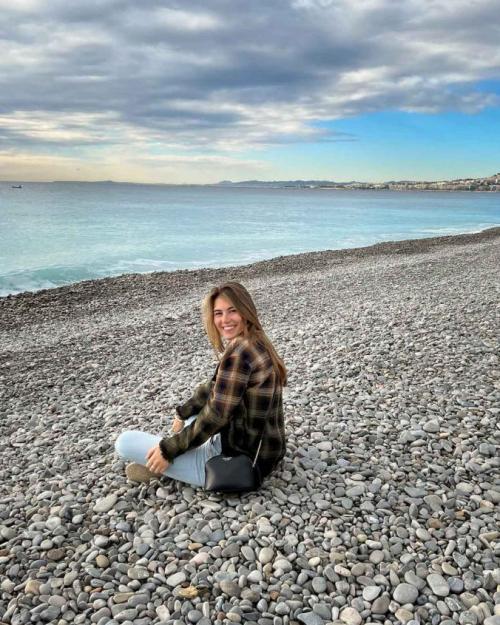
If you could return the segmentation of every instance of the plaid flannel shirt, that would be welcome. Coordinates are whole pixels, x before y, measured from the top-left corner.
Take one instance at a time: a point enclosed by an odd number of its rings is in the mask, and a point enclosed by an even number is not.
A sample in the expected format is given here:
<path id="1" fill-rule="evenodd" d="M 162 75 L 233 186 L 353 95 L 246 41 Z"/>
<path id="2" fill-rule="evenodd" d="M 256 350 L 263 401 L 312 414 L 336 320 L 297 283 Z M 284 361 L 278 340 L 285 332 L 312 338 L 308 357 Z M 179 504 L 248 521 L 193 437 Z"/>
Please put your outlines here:
<path id="1" fill-rule="evenodd" d="M 223 454 L 230 455 L 244 453 L 254 458 L 263 432 L 262 442 L 257 462 L 263 476 L 271 472 L 285 454 L 285 439 L 282 400 L 282 388 L 268 352 L 262 344 L 254 343 L 242 337 L 237 337 L 229 343 L 211 380 L 198 386 L 189 400 L 176 408 L 179 417 L 183 420 L 197 414 L 196 420 L 177 434 L 160 440 L 160 449 L 165 459 L 171 461 L 177 456 L 203 444 L 213 435 L 220 431 Z"/>

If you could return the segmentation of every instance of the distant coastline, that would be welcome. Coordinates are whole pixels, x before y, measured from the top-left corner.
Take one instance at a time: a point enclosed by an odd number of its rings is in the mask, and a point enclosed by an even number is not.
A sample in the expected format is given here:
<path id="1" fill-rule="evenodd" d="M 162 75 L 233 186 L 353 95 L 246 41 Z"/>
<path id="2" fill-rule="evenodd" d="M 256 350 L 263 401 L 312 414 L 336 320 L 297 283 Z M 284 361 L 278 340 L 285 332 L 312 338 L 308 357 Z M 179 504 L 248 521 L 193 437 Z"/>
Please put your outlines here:
<path id="1" fill-rule="evenodd" d="M 7 180 L 0 180 L 0 184 L 12 185 L 21 183 L 58 184 L 97 184 L 101 185 L 116 184 L 125 184 L 143 186 L 192 187 L 218 187 L 268 189 L 319 189 L 362 190 L 419 191 L 457 191 L 480 192 L 500 192 L 500 172 L 491 176 L 478 178 L 462 178 L 450 180 L 425 181 L 405 180 L 394 180 L 378 183 L 373 182 L 353 181 L 340 182 L 331 180 L 305 180 L 301 179 L 293 180 L 276 180 L 272 181 L 258 180 L 251 180 L 237 181 L 225 180 L 215 183 L 157 183 L 104 180 L 57 180 L 49 181 Z"/>
<path id="2" fill-rule="evenodd" d="M 265 181 L 253 180 L 234 182 L 228 180 L 219 182 L 216 186 L 224 186 L 250 188 L 283 188 L 318 189 L 365 190 L 417 191 L 445 191 L 500 192 L 500 172 L 491 176 L 482 178 L 464 178 L 452 180 L 428 181 L 415 181 L 407 180 L 378 183 L 354 181 L 344 182 L 339 182 L 323 180 L 311 180 Z"/>

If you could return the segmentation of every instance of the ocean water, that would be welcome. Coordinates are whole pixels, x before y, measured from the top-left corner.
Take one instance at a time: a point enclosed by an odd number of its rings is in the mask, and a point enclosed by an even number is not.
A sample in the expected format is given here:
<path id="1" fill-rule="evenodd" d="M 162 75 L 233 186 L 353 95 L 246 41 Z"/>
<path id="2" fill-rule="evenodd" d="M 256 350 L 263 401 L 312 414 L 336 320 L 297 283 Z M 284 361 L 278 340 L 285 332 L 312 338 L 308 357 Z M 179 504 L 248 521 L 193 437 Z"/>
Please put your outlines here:
<path id="1" fill-rule="evenodd" d="M 384 241 L 429 237 L 477 231 L 500 224 L 500 195 L 489 193 L 453 193 L 327 190 L 313 189 L 259 189 L 219 187 L 139 185 L 115 183 L 23 183 L 22 189 L 13 189 L 11 183 L 0 183 L 0 296 L 55 287 L 84 280 L 131 273 L 239 265 L 283 255 L 312 251 L 358 247 Z"/>

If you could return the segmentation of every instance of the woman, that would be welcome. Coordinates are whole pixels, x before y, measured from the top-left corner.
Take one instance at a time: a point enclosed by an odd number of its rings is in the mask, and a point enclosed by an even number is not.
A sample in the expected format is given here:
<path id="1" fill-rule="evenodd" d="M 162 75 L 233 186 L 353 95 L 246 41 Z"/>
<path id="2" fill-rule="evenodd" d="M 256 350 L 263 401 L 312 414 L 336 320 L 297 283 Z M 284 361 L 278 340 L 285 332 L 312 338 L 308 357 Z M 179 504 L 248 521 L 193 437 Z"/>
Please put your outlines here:
<path id="1" fill-rule="evenodd" d="M 146 481 L 154 476 L 163 475 L 197 486 L 205 485 L 205 462 L 217 454 L 234 455 L 242 453 L 254 458 L 258 450 L 257 464 L 263 478 L 269 474 L 285 454 L 285 442 L 282 400 L 282 388 L 287 382 L 286 367 L 263 330 L 250 294 L 242 285 L 236 282 L 228 282 L 212 289 L 205 299 L 202 308 L 204 325 L 207 335 L 219 358 L 219 363 L 211 380 L 197 387 L 191 399 L 176 408 L 177 413 L 173 425 L 174 435 L 164 438 L 140 431 L 123 432 L 118 438 L 115 447 L 121 458 L 136 461 L 127 467 L 126 476 L 133 481 Z"/>

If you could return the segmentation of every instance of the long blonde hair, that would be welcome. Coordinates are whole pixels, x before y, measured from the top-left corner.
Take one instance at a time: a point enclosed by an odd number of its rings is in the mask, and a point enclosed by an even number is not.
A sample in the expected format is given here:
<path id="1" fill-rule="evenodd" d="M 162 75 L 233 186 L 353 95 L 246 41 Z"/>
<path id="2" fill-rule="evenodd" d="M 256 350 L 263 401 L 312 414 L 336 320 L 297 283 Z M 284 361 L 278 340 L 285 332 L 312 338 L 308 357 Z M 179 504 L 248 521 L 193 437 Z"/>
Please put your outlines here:
<path id="1" fill-rule="evenodd" d="M 287 386 L 287 372 L 283 361 L 278 355 L 272 343 L 265 333 L 260 322 L 255 305 L 250 295 L 244 286 L 237 282 L 230 281 L 213 288 L 204 299 L 202 309 L 203 323 L 210 342 L 217 353 L 225 351 L 222 339 L 214 323 L 214 301 L 221 296 L 229 301 L 242 317 L 245 323 L 244 336 L 251 340 L 262 343 L 270 355 L 274 368 L 282 386 Z"/>

